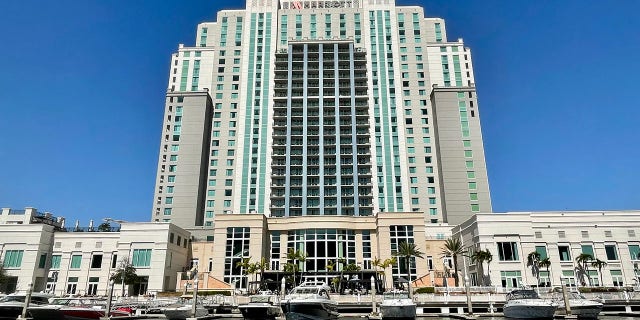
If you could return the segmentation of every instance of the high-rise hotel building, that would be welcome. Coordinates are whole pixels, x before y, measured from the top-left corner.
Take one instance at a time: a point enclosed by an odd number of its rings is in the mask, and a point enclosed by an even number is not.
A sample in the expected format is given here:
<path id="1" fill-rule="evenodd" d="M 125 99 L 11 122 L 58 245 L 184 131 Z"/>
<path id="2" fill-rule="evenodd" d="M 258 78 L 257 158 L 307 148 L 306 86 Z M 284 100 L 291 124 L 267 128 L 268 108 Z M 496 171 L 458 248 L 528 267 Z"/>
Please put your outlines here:
<path id="1" fill-rule="evenodd" d="M 152 221 L 170 221 L 182 227 L 213 226 L 216 215 L 258 213 L 273 217 L 314 216 L 370 216 L 380 212 L 423 212 L 426 225 L 440 223 L 458 224 L 477 212 L 491 212 L 491 206 L 471 56 L 462 40 L 448 41 L 444 19 L 424 17 L 423 7 L 397 6 L 393 0 L 324 0 L 320 1 L 248 0 L 244 10 L 225 10 L 218 12 L 216 21 L 198 24 L 195 47 L 180 46 L 171 60 Z"/>
<path id="2" fill-rule="evenodd" d="M 248 0 L 244 10 L 225 10 L 218 12 L 216 21 L 198 24 L 195 47 L 181 46 L 172 57 L 166 101 L 152 220 L 171 222 L 190 231 L 195 238 L 215 242 L 211 274 L 230 283 L 235 281 L 245 288 L 248 280 L 236 263 L 243 258 L 268 258 L 271 270 L 283 270 L 288 250 L 302 251 L 308 258 L 298 266 L 308 275 L 316 271 L 323 273 L 316 280 L 330 281 L 329 264 L 345 261 L 334 270 L 341 270 L 345 264 L 360 263 L 364 269 L 371 269 L 373 258 L 389 258 L 403 240 L 426 247 L 425 240 L 446 238 L 446 224 L 459 224 L 478 212 L 492 212 L 471 57 L 462 40 L 448 41 L 444 19 L 425 18 L 421 6 L 396 6 L 394 0 Z M 411 263 L 411 278 L 424 273 L 427 263 L 420 259 Z M 402 260 L 388 274 L 394 278 L 408 276 Z"/>

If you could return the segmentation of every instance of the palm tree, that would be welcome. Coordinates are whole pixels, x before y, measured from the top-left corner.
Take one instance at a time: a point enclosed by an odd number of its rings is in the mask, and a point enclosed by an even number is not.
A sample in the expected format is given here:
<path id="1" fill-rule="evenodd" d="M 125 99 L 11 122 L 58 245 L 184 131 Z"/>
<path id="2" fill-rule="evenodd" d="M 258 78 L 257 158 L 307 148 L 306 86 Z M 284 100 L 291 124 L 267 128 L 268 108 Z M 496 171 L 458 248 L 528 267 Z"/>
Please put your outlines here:
<path id="1" fill-rule="evenodd" d="M 549 269 L 551 265 L 551 262 L 549 258 L 547 257 L 538 262 L 539 267 L 545 267 L 548 275 L 550 279 L 550 276 Z"/>
<path id="2" fill-rule="evenodd" d="M 269 264 L 266 258 L 264 257 L 262 257 L 259 262 L 257 262 L 254 264 L 255 268 L 256 269 L 260 271 L 260 288 L 263 289 L 262 287 L 264 286 L 264 272 L 265 270 L 269 270 Z"/>
<path id="3" fill-rule="evenodd" d="M 303 277 L 305 270 L 306 254 L 305 254 L 301 251 L 297 251 L 298 253 L 298 260 L 302 265 L 302 267 L 300 269 L 300 282 L 302 282 Z"/>
<path id="4" fill-rule="evenodd" d="M 336 265 L 334 261 L 333 260 L 329 260 L 327 263 L 326 268 L 329 271 L 334 271 Z"/>
<path id="5" fill-rule="evenodd" d="M 404 263 L 407 271 L 409 283 L 412 281 L 411 268 L 411 257 L 419 258 L 423 258 L 424 253 L 420 251 L 415 243 L 411 243 L 404 241 L 406 242 L 400 242 L 398 246 L 398 251 L 394 254 L 404 259 Z"/>
<path id="6" fill-rule="evenodd" d="M 527 266 L 531 267 L 532 273 L 537 280 L 537 287 L 540 284 L 539 263 L 541 259 L 541 255 L 537 251 L 533 251 L 528 254 L 527 259 Z"/>
<path id="7" fill-rule="evenodd" d="M 591 279 L 589 275 L 589 263 L 594 259 L 592 255 L 587 253 L 582 253 L 577 257 L 576 258 L 576 262 L 578 263 L 579 267 L 583 273 L 582 282 L 583 287 L 585 284 L 584 279 L 584 275 L 586 275 L 589 285 L 590 287 L 591 285 Z"/>
<path id="8" fill-rule="evenodd" d="M 404 258 L 406 268 L 408 277 L 409 291 L 409 296 L 413 295 L 412 294 L 411 284 L 412 280 L 411 269 L 411 258 L 423 258 L 424 253 L 420 251 L 415 243 L 409 243 L 408 241 L 404 241 L 399 243 L 398 248 L 396 255 Z"/>
<path id="9" fill-rule="evenodd" d="M 112 228 L 109 222 L 104 222 L 100 224 L 97 229 L 100 232 L 109 232 L 113 229 Z"/>
<path id="10" fill-rule="evenodd" d="M 340 271 L 340 276 L 338 286 L 338 291 L 341 295 L 343 292 L 343 285 L 342 285 L 344 278 L 344 273 L 347 260 L 345 258 L 341 257 L 337 259 L 337 261 L 338 267 Z"/>
<path id="11" fill-rule="evenodd" d="M 483 285 L 484 283 L 484 271 L 482 271 L 483 264 L 484 260 L 484 251 L 478 250 L 480 251 L 475 251 L 474 253 L 469 256 L 468 256 L 473 264 L 477 264 L 481 267 L 479 269 L 480 271 L 482 276 L 481 280 Z"/>
<path id="12" fill-rule="evenodd" d="M 493 255 L 489 249 L 487 247 L 484 251 L 484 260 L 487 264 L 487 273 L 488 281 L 487 285 L 491 285 L 490 267 L 490 263 L 491 263 L 493 259 Z"/>
<path id="13" fill-rule="evenodd" d="M 471 258 L 472 262 L 480 264 L 481 269 L 482 267 L 484 262 L 487 262 L 487 272 L 488 270 L 489 264 L 492 260 L 492 256 L 491 252 L 487 249 L 486 250 L 482 250 L 476 251 L 469 257 Z M 482 281 L 483 285 L 487 285 L 485 281 L 485 276 L 483 271 L 482 276 Z"/>
<path id="14" fill-rule="evenodd" d="M 397 263 L 397 259 L 396 257 L 392 257 L 392 258 L 385 259 L 380 265 L 380 266 L 383 270 L 383 275 L 385 287 L 386 287 L 386 269 L 391 266 L 396 264 Z"/>
<path id="15" fill-rule="evenodd" d="M 116 283 L 122 283 L 122 288 L 121 295 L 124 296 L 125 292 L 125 285 L 129 285 L 137 283 L 139 279 L 135 268 L 128 257 L 126 257 L 119 261 L 118 267 L 112 275 L 111 274 L 110 280 L 112 280 Z"/>
<path id="16" fill-rule="evenodd" d="M 292 270 L 294 274 L 294 284 L 297 284 L 296 277 L 296 272 L 301 269 L 300 268 L 299 266 L 301 262 L 305 262 L 306 260 L 306 256 L 303 252 L 298 250 L 294 250 L 290 248 L 287 253 L 287 259 L 292 261 L 292 262 L 294 266 L 293 270 Z M 301 271 L 301 278 L 302 276 L 302 272 L 304 271 Z"/>
<path id="17" fill-rule="evenodd" d="M 598 272 L 600 276 L 600 285 L 603 286 L 602 269 L 602 268 L 607 266 L 608 263 L 597 258 L 591 262 L 591 266 L 598 269 Z"/>
<path id="18" fill-rule="evenodd" d="M 459 286 L 458 267 L 457 258 L 459 255 L 463 255 L 466 251 L 463 247 L 461 241 L 457 238 L 450 238 L 445 241 L 443 249 L 441 253 L 443 257 L 451 257 L 453 260 L 455 277 L 454 279 L 456 288 Z"/>
<path id="19" fill-rule="evenodd" d="M 251 257 L 247 257 L 249 258 L 243 258 L 238 263 L 237 261 L 236 266 L 241 268 L 241 277 L 247 276 L 247 283 L 249 279 L 248 275 L 253 274 L 251 273 L 255 272 L 255 267 L 253 263 L 251 263 Z M 240 282 L 242 288 L 242 279 Z M 247 284 L 247 290 L 248 288 L 248 283 Z"/>
<path id="20" fill-rule="evenodd" d="M 378 272 L 377 268 L 381 265 L 382 261 L 382 260 L 377 257 L 375 257 L 371 262 L 374 268 L 375 276 L 375 287 L 377 291 L 378 289 Z"/>

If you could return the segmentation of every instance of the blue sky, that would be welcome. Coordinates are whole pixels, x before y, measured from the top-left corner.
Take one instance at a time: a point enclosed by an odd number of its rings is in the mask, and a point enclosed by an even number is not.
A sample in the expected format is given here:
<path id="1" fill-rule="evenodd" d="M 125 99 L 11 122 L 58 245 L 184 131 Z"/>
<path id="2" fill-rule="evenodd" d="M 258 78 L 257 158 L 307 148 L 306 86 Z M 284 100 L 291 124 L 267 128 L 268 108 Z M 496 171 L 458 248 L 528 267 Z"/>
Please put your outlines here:
<path id="1" fill-rule="evenodd" d="M 245 2 L 212 0 L 60 1 L 24 0 L 4 2 L 0 15 L 0 39 L 4 49 L 0 53 L 0 139 L 0 207 L 22 208 L 30 206 L 88 224 L 88 219 L 117 218 L 132 221 L 150 220 L 164 100 L 170 56 L 181 42 L 193 46 L 197 22 L 211 21 L 220 8 L 237 8 Z M 640 171 L 637 167 L 640 110 L 636 96 L 640 63 L 637 58 L 640 47 L 639 0 L 604 2 L 574 0 L 554 1 L 413 1 L 397 1 L 403 5 L 423 5 L 428 16 L 446 18 L 449 39 L 463 38 L 472 49 L 494 211 L 640 209 L 640 198 L 634 190 L 640 180 Z"/>

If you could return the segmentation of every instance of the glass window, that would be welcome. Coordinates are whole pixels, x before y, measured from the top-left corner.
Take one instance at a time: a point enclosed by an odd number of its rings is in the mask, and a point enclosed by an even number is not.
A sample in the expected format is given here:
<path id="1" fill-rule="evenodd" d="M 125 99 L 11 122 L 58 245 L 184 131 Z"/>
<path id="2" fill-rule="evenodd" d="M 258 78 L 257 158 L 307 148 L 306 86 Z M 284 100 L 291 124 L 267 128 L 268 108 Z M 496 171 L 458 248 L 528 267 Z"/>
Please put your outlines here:
<path id="1" fill-rule="evenodd" d="M 576 287 L 576 283 L 575 274 L 573 270 L 562 270 L 562 274 L 561 279 L 570 287 Z"/>
<path id="2" fill-rule="evenodd" d="M 624 283 L 621 270 L 610 270 L 610 272 L 614 286 L 619 287 L 624 285 Z"/>
<path id="3" fill-rule="evenodd" d="M 502 271 L 500 272 L 501 276 L 501 281 L 502 287 L 507 288 L 519 288 L 521 283 L 522 283 L 522 278 L 521 271 Z"/>
<path id="4" fill-rule="evenodd" d="M 640 260 L 640 246 L 638 245 L 629 245 L 629 249 L 630 255 L 631 260 Z"/>
<path id="5" fill-rule="evenodd" d="M 558 246 L 560 261 L 571 261 L 571 257 L 570 250 L 569 246 Z"/>
<path id="6" fill-rule="evenodd" d="M 607 256 L 607 260 L 619 260 L 618 257 L 616 247 L 615 245 L 605 245 L 605 251 Z"/>
<path id="7" fill-rule="evenodd" d="M 3 266 L 6 268 L 20 268 L 21 266 L 24 251 L 22 250 L 7 250 L 4 257 L 4 261 Z"/>
<path id="8" fill-rule="evenodd" d="M 517 243 L 515 242 L 498 242 L 497 244 L 498 248 L 499 260 L 502 261 L 517 261 L 519 260 L 517 248 Z"/>
<path id="9" fill-rule="evenodd" d="M 593 246 L 591 245 L 582 245 L 581 247 L 582 253 L 588 254 L 592 256 L 592 257 L 596 257 L 594 255 Z"/>
<path id="10" fill-rule="evenodd" d="M 75 269 L 79 269 L 81 266 L 82 256 L 80 255 L 72 255 L 71 259 L 71 263 L 70 268 Z"/>
<path id="11" fill-rule="evenodd" d="M 132 263 L 134 267 L 149 267 L 150 265 L 150 261 L 152 249 L 135 249 L 134 248 L 133 253 Z"/>
<path id="12" fill-rule="evenodd" d="M 543 260 L 547 258 L 548 257 L 547 254 L 546 247 L 544 246 L 537 246 L 536 245 L 535 250 L 540 256 L 540 259 Z"/>
<path id="13" fill-rule="evenodd" d="M 51 269 L 58 269 L 60 268 L 61 256 L 59 255 L 52 255 L 51 260 Z"/>

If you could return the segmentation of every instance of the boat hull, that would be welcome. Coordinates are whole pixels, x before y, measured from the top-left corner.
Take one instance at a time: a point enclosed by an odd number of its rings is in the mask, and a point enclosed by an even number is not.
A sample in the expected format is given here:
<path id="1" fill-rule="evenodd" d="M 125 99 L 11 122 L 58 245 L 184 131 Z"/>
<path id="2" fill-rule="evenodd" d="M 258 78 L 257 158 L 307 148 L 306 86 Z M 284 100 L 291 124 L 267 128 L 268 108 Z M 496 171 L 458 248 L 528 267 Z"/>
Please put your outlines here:
<path id="1" fill-rule="evenodd" d="M 280 314 L 280 309 L 276 306 L 268 304 L 253 304 L 249 303 L 251 304 L 237 306 L 241 312 L 245 320 L 275 319 Z"/>
<path id="2" fill-rule="evenodd" d="M 15 319 L 19 316 L 21 315 L 23 308 L 22 306 L 16 305 L 2 305 L 4 306 L 0 306 L 0 320 L 7 319 Z"/>
<path id="3" fill-rule="evenodd" d="M 34 308 L 30 308 L 29 311 L 33 320 L 97 320 L 105 316 L 105 310 L 101 309 L 96 309 L 88 307 L 80 308 L 82 307 L 38 307 Z M 121 317 L 130 315 L 130 313 L 117 310 L 111 310 L 110 315 L 112 317 Z"/>
<path id="4" fill-rule="evenodd" d="M 388 305 L 382 304 L 380 306 L 380 310 L 382 314 L 382 319 L 415 319 L 416 315 L 416 304 L 397 305 L 393 304 Z"/>
<path id="5" fill-rule="evenodd" d="M 578 318 L 585 319 L 596 319 L 602 310 L 603 306 L 602 304 L 594 302 L 589 304 L 581 303 L 580 304 L 574 303 L 570 303 L 571 311 L 572 315 L 576 315 Z"/>
<path id="6" fill-rule="evenodd" d="M 183 308 L 176 308 L 172 309 L 164 309 L 163 312 L 167 320 L 185 320 L 192 317 L 192 311 L 190 307 L 189 309 Z M 196 308 L 196 317 L 200 317 L 208 315 L 208 310 L 201 308 Z"/>
<path id="7" fill-rule="evenodd" d="M 58 308 L 44 307 L 38 307 L 34 308 L 29 308 L 29 312 L 33 320 L 66 320 L 63 313 Z"/>
<path id="8" fill-rule="evenodd" d="M 553 319 L 557 306 L 551 304 L 547 305 L 535 304 L 537 305 L 522 304 L 510 305 L 508 302 L 504 307 L 503 312 L 504 316 L 509 318 L 524 319 Z"/>
<path id="9" fill-rule="evenodd" d="M 329 320 L 338 319 L 339 315 L 336 302 L 330 301 L 311 301 L 307 300 L 299 301 L 283 301 L 281 306 L 287 320 Z"/>

